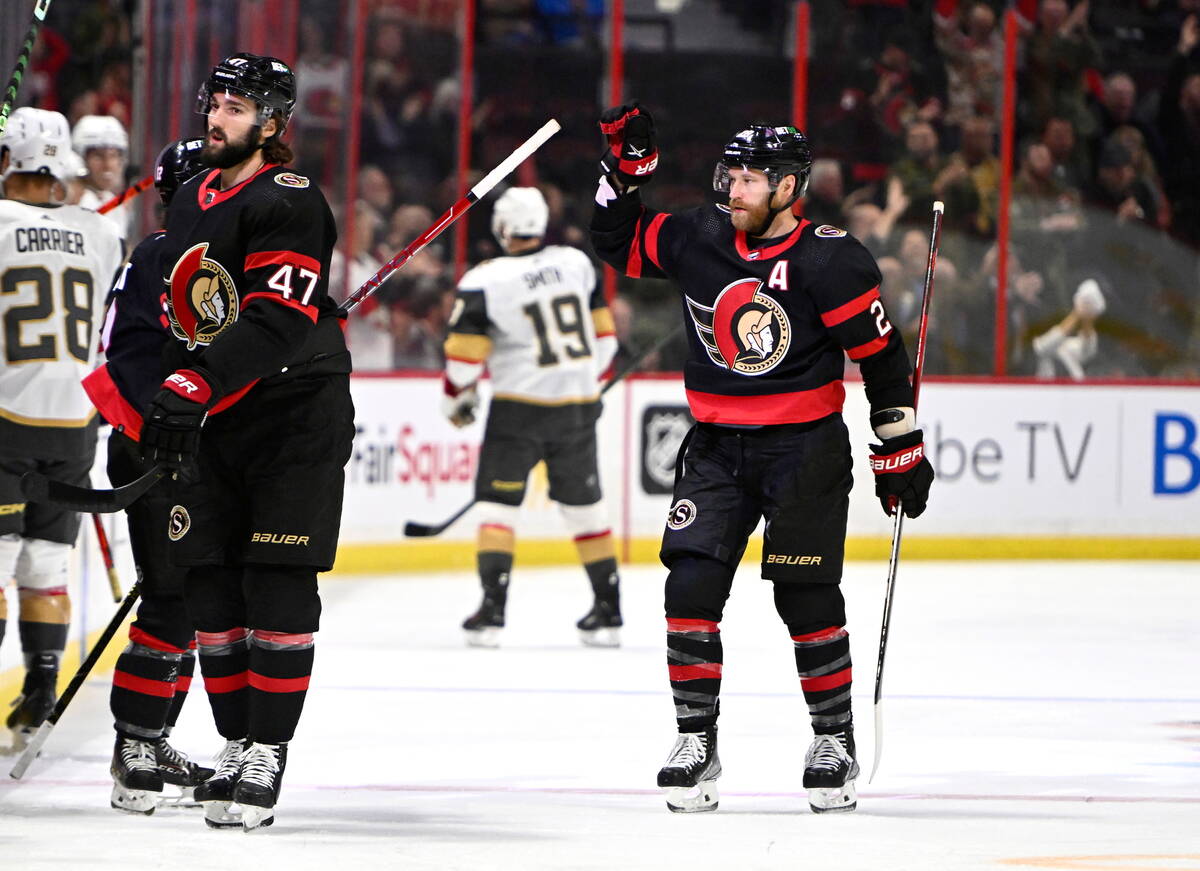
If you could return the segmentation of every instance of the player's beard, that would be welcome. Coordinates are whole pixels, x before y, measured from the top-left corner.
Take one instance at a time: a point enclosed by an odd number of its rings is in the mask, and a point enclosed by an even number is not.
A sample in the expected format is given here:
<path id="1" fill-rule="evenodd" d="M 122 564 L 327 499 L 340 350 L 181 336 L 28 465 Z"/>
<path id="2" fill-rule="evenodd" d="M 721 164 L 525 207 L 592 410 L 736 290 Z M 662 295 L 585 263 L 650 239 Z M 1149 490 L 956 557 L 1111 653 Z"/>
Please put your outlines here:
<path id="1" fill-rule="evenodd" d="M 210 168 L 227 169 L 238 165 L 248 159 L 260 147 L 257 141 L 261 127 L 255 126 L 240 140 L 231 138 L 222 130 L 218 131 L 225 137 L 224 141 L 216 144 L 206 140 L 200 154 L 201 161 Z"/>
<path id="2" fill-rule="evenodd" d="M 732 211 L 733 203 L 731 203 L 731 222 L 736 230 L 752 233 L 766 230 L 763 226 L 767 219 L 768 213 L 768 206 L 766 202 L 751 205 L 743 201 L 737 201 L 736 205 L 746 211 Z"/>

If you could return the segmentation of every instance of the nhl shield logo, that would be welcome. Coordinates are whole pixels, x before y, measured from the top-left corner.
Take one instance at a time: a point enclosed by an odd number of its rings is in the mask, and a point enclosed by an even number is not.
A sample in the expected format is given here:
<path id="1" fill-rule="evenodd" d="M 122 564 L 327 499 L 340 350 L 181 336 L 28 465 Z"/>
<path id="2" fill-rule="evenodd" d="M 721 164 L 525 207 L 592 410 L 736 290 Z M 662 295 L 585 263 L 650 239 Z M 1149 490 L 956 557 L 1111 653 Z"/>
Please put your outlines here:
<path id="1" fill-rule="evenodd" d="M 199 243 L 188 250 L 175 262 L 168 280 L 168 308 L 172 332 L 178 338 L 187 342 L 188 349 L 192 350 L 198 345 L 208 345 L 238 318 L 239 300 L 236 285 L 227 270 L 217 261 L 205 258 L 209 243 Z"/>
<path id="2" fill-rule="evenodd" d="M 651 405 L 644 410 L 642 418 L 642 438 L 641 455 L 642 459 L 641 482 L 643 491 L 652 494 L 670 494 L 673 490 L 675 479 L 675 470 L 681 444 L 694 422 L 687 406 L 671 405 Z"/>
<path id="3" fill-rule="evenodd" d="M 753 277 L 733 282 L 722 290 L 711 308 L 686 297 L 686 302 L 697 332 L 713 362 L 739 374 L 754 376 L 763 374 L 775 368 L 787 354 L 791 339 L 791 326 L 783 307 L 763 290 L 763 282 Z"/>

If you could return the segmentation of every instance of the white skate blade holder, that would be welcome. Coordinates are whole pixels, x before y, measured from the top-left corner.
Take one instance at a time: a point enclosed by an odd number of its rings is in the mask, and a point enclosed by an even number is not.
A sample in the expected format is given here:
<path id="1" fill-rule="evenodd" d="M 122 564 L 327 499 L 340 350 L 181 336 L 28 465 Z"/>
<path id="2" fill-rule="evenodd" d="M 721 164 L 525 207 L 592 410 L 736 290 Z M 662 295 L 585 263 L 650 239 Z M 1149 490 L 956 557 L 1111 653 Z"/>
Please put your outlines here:
<path id="1" fill-rule="evenodd" d="M 581 643 L 586 646 L 592 647 L 613 648 L 620 648 L 620 629 L 616 627 L 603 627 L 590 630 L 579 630 Z"/>
<path id="2" fill-rule="evenodd" d="M 242 812 L 231 810 L 232 801 L 208 801 L 203 803 L 206 826 L 217 829 L 229 829 L 242 827 Z"/>
<path id="3" fill-rule="evenodd" d="M 811 810 L 815 813 L 847 812 L 855 810 L 857 802 L 857 797 L 854 781 L 849 781 L 843 787 L 821 788 L 808 788 L 808 796 Z"/>
<path id="4" fill-rule="evenodd" d="M 715 779 L 701 782 L 692 787 L 665 787 L 666 802 L 670 811 L 674 813 L 695 813 L 715 811 L 718 807 L 719 797 Z"/>
<path id="5" fill-rule="evenodd" d="M 274 813 L 273 808 L 264 808 L 251 805 L 241 805 L 241 820 L 244 831 L 248 832 L 272 826 Z"/>
<path id="6" fill-rule="evenodd" d="M 172 790 L 178 790 L 178 794 L 167 794 L 164 787 L 164 793 L 158 794 L 158 808 L 196 808 L 201 807 L 202 803 L 195 800 L 194 795 L 194 787 L 181 787 L 169 785 Z"/>
<path id="7" fill-rule="evenodd" d="M 499 648 L 502 627 L 483 627 L 475 630 L 464 630 L 464 635 L 467 646 L 485 648 Z"/>
<path id="8" fill-rule="evenodd" d="M 112 808 L 123 812 L 150 815 L 157 809 L 161 793 L 145 790 L 131 790 L 114 783 L 110 799 L 110 804 Z"/>

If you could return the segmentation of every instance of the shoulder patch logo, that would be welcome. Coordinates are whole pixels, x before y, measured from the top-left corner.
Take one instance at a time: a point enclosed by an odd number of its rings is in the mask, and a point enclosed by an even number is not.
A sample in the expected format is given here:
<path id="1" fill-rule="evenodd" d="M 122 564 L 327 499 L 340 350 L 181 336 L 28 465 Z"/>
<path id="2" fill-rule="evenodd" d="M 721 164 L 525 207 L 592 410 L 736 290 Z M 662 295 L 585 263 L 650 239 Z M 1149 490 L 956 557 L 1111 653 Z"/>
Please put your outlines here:
<path id="1" fill-rule="evenodd" d="M 821 225 L 814 230 L 815 235 L 824 238 L 837 238 L 844 237 L 848 234 L 845 230 L 828 225 Z"/>
<path id="2" fill-rule="evenodd" d="M 763 292 L 763 282 L 752 277 L 733 282 L 721 291 L 711 308 L 684 296 L 697 333 L 704 345 L 712 362 L 742 375 L 755 376 L 771 371 L 784 359 L 790 347 L 791 325 L 786 313 L 780 303 Z"/>
<path id="3" fill-rule="evenodd" d="M 274 181 L 282 186 L 304 189 L 310 186 L 310 180 L 306 177 L 290 172 L 276 174 Z"/>

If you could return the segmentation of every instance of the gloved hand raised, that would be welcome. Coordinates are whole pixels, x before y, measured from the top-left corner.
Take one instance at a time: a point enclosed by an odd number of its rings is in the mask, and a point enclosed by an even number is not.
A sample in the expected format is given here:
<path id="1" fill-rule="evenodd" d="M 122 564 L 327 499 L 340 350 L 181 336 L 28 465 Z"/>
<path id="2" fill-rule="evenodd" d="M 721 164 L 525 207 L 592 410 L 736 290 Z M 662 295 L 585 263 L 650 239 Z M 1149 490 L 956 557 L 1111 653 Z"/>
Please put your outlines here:
<path id="1" fill-rule="evenodd" d="M 443 385 L 444 390 L 442 402 L 442 412 L 455 427 L 460 428 L 467 426 L 475 421 L 479 402 L 476 386 L 472 384 L 462 388 L 456 388 L 448 378 L 443 378 Z"/>
<path id="2" fill-rule="evenodd" d="M 209 410 L 220 396 L 219 389 L 214 389 L 213 376 L 201 369 L 183 369 L 175 372 L 164 381 L 160 390 L 150 402 L 146 409 L 140 437 L 142 456 L 147 461 L 163 464 L 171 468 L 178 468 L 192 463 L 198 450 L 200 431 Z"/>
<path id="3" fill-rule="evenodd" d="M 889 516 L 894 515 L 898 499 L 905 515 L 910 518 L 916 518 L 925 510 L 931 485 L 935 476 L 931 465 L 924 455 L 923 434 L 919 428 L 906 434 L 882 440 L 882 444 L 871 444 L 870 464 L 875 476 L 875 490 L 884 510 Z"/>
<path id="4" fill-rule="evenodd" d="M 614 178 L 625 188 L 643 185 L 649 182 L 658 164 L 658 151 L 656 146 L 654 122 L 649 113 L 637 103 L 633 102 L 605 110 L 600 117 L 600 127 L 608 141 L 608 148 L 600 160 L 603 173 Z"/>

